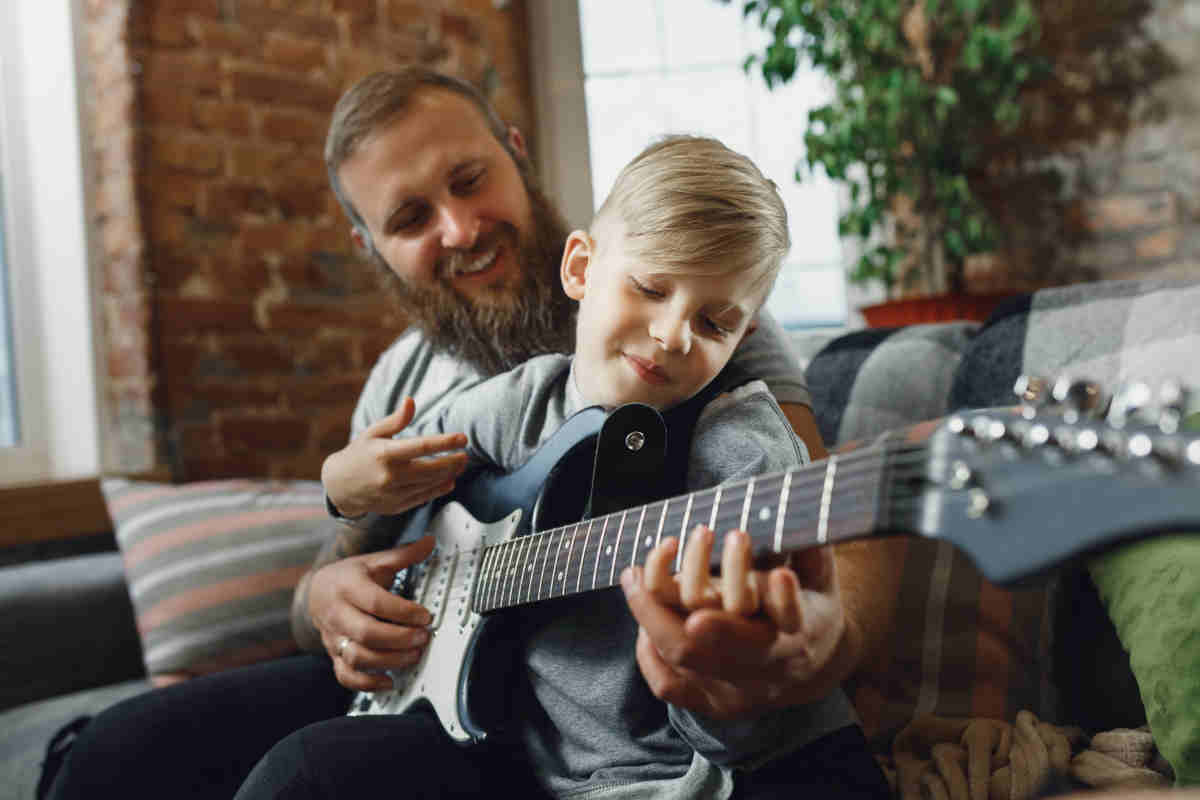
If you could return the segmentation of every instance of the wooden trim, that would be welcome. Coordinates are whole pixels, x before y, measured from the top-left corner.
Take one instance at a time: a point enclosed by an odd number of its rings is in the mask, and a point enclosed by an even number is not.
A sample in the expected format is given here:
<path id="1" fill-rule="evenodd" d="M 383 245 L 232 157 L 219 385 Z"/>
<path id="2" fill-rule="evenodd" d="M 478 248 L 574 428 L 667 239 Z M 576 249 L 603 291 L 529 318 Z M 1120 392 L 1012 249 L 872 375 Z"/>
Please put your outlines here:
<path id="1" fill-rule="evenodd" d="M 0 487 L 0 548 L 36 542 L 63 539 L 112 531 L 113 526 L 101 491 L 98 477 L 74 480 Z"/>

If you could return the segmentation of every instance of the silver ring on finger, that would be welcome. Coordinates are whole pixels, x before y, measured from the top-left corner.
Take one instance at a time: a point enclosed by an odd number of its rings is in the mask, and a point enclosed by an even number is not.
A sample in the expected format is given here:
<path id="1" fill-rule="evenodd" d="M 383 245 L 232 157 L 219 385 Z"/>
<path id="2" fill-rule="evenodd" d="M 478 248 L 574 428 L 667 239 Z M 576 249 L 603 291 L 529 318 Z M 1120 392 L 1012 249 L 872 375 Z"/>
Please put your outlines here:
<path id="1" fill-rule="evenodd" d="M 347 647 L 350 643 L 350 639 L 346 636 L 342 636 L 338 641 L 336 648 L 336 654 L 338 658 L 344 658 L 344 654 Z"/>

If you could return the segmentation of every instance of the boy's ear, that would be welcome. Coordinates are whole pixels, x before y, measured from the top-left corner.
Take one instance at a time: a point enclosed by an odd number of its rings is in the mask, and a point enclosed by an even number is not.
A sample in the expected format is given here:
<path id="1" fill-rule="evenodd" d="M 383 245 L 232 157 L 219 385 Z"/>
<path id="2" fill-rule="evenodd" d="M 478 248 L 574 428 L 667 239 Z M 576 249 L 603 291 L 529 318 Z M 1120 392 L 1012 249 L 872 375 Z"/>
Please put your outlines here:
<path id="1" fill-rule="evenodd" d="M 507 137 L 509 145 L 513 151 L 519 154 L 528 161 L 528 153 L 521 131 L 514 125 L 509 125 L 507 131 Z"/>
<path id="2" fill-rule="evenodd" d="M 567 238 L 560 268 L 560 275 L 564 291 L 572 300 L 582 300 L 585 294 L 587 269 L 594 252 L 594 242 L 586 231 L 574 230 Z"/>

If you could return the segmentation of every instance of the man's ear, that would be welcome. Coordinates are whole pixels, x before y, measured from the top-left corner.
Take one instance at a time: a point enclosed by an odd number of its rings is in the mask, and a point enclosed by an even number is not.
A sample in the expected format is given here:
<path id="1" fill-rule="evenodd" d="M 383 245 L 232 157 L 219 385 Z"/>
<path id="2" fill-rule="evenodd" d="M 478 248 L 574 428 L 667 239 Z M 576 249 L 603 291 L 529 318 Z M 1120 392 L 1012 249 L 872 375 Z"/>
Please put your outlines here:
<path id="1" fill-rule="evenodd" d="M 513 125 L 509 125 L 507 134 L 508 144 L 515 153 L 519 153 L 527 162 L 529 158 L 523 136 L 518 128 Z"/>
<path id="2" fill-rule="evenodd" d="M 585 293 L 587 269 L 594 254 L 594 242 L 588 233 L 575 229 L 567 238 L 560 268 L 560 275 L 564 292 L 572 299 L 578 301 L 583 299 Z"/>

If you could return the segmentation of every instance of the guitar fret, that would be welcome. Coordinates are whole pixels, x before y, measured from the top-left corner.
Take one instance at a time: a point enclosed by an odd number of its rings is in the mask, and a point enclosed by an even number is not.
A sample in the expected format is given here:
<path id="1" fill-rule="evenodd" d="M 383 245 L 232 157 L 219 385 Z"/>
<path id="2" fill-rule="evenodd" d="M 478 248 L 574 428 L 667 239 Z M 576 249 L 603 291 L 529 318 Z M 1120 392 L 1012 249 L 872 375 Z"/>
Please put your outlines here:
<path id="1" fill-rule="evenodd" d="M 523 537 L 517 540 L 519 543 L 519 552 L 517 569 L 514 578 L 510 598 L 510 604 L 515 605 L 519 600 L 520 593 L 519 588 L 523 575 L 529 571 L 529 546 L 528 537 Z"/>
<path id="2" fill-rule="evenodd" d="M 581 549 L 577 576 L 576 593 L 581 590 L 581 585 L 583 569 L 583 560 L 586 554 L 588 542 L 590 538 L 590 534 L 593 523 L 593 520 L 589 520 L 585 536 L 585 540 Z"/>
<path id="3" fill-rule="evenodd" d="M 554 590 L 554 585 L 557 579 L 558 571 L 558 559 L 561 552 L 563 540 L 565 536 L 565 527 L 559 531 L 559 542 L 555 549 L 555 553 L 554 564 L 551 575 L 551 581 L 550 592 L 547 596 L 552 598 Z"/>
<path id="4" fill-rule="evenodd" d="M 523 538 L 531 540 L 527 552 L 532 556 L 527 561 L 527 579 L 524 592 L 525 602 L 532 601 L 532 590 L 533 578 L 536 572 L 537 558 L 539 541 L 540 537 L 530 534 Z M 520 601 L 520 594 L 518 598 Z"/>
<path id="5" fill-rule="evenodd" d="M 495 602 L 496 587 L 500 578 L 500 573 L 504 551 L 502 543 L 494 546 L 493 551 L 494 555 L 491 566 L 491 573 L 487 590 L 486 600 L 487 608 L 491 609 L 496 607 Z"/>
<path id="6" fill-rule="evenodd" d="M 493 553 L 491 548 L 486 548 L 481 563 L 479 580 L 475 588 L 475 596 L 473 606 L 476 611 L 487 610 L 482 607 L 483 597 L 486 593 L 486 588 L 490 575 L 490 564 Z"/>
<path id="7" fill-rule="evenodd" d="M 675 570 L 678 574 L 681 568 L 681 562 L 687 538 L 687 526 L 694 498 L 694 494 L 687 495 L 687 503 L 683 513 L 680 526 L 679 541 L 676 558 Z"/>
<path id="8" fill-rule="evenodd" d="M 782 535 L 787 506 L 788 496 L 793 473 L 790 471 L 785 474 L 779 505 L 779 509 L 777 513 L 777 523 L 774 540 L 774 552 L 779 554 L 782 550 Z"/>
<path id="9" fill-rule="evenodd" d="M 740 519 L 739 530 L 747 531 L 748 520 L 751 507 L 755 478 L 751 477 L 748 483 Z"/>
<path id="10" fill-rule="evenodd" d="M 669 499 L 663 502 L 662 509 L 659 520 L 655 537 L 655 546 L 661 543 L 663 530 L 664 529 L 670 501 Z"/>
<path id="11" fill-rule="evenodd" d="M 538 589 L 536 599 L 540 600 L 545 598 L 544 589 L 544 582 L 546 571 L 546 567 L 549 558 L 550 542 L 552 536 L 552 532 L 540 535 L 545 544 L 544 551 L 540 559 L 541 565 L 538 571 L 539 577 Z"/>
<path id="12" fill-rule="evenodd" d="M 827 539 L 829 515 L 835 476 L 837 467 L 837 455 L 831 455 L 827 461 L 825 478 L 823 487 L 818 520 L 817 540 L 818 544 L 824 544 Z"/>
<path id="13" fill-rule="evenodd" d="M 592 588 L 596 589 L 596 582 L 599 570 L 600 557 L 603 547 L 604 541 L 607 531 L 607 525 L 612 515 L 606 515 L 599 540 L 596 549 L 596 556 L 594 564 L 592 583 Z M 622 512 L 622 520 L 624 517 L 625 512 Z"/>
<path id="14" fill-rule="evenodd" d="M 508 575 L 509 563 L 511 555 L 511 541 L 502 543 L 503 553 L 502 558 L 499 568 L 498 579 L 495 586 L 495 591 L 493 601 L 493 607 L 500 607 L 500 599 L 503 595 L 504 587 L 504 582 Z"/>
<path id="15" fill-rule="evenodd" d="M 713 506 L 709 522 L 708 527 L 716 532 L 717 526 L 718 511 L 722 492 L 722 487 L 718 486 L 715 494 Z"/>

